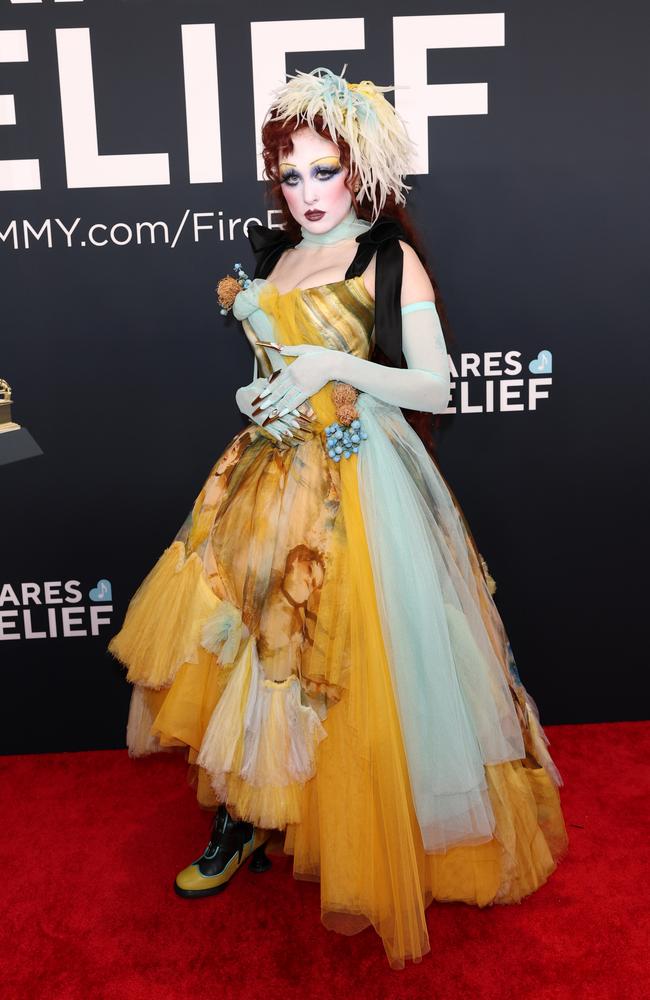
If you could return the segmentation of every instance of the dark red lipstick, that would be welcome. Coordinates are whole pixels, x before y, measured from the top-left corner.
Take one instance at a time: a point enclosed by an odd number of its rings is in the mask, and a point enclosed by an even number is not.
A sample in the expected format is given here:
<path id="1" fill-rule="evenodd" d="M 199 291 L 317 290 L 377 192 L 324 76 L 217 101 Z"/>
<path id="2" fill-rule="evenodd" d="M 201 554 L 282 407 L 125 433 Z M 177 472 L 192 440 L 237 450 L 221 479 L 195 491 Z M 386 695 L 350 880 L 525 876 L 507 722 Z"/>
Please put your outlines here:
<path id="1" fill-rule="evenodd" d="M 305 213 L 305 218 L 311 221 L 317 221 L 321 219 L 324 215 L 324 211 L 320 210 L 310 210 Z"/>

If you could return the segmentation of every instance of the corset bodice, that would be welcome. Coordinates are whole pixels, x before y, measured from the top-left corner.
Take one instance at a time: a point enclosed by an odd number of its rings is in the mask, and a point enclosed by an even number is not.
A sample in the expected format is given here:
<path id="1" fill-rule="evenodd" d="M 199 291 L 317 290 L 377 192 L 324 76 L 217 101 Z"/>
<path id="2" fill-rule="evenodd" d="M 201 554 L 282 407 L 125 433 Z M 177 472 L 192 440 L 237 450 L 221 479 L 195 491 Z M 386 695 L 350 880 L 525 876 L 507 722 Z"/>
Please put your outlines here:
<path id="1" fill-rule="evenodd" d="M 297 288 L 285 293 L 280 293 L 272 282 L 264 282 L 258 292 L 258 305 L 271 319 L 278 341 L 285 344 L 310 343 L 336 350 L 348 352 L 367 359 L 372 352 L 374 323 L 374 301 L 360 275 L 309 288 Z"/>

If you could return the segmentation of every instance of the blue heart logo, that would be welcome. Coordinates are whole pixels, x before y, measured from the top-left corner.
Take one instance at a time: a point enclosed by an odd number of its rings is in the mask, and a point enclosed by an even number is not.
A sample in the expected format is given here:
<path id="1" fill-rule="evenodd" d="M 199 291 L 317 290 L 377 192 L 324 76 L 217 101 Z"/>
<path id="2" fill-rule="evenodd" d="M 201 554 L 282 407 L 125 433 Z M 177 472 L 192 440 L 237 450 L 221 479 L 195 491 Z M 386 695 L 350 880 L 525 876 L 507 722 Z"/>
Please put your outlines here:
<path id="1" fill-rule="evenodd" d="M 544 349 L 539 352 L 537 359 L 533 359 L 529 364 L 529 371 L 534 374 L 552 373 L 552 354 L 550 350 Z"/>
<path id="2" fill-rule="evenodd" d="M 110 581 L 106 579 L 100 579 L 95 587 L 89 591 L 89 596 L 92 601 L 105 602 L 111 601 L 112 597 L 112 589 Z"/>

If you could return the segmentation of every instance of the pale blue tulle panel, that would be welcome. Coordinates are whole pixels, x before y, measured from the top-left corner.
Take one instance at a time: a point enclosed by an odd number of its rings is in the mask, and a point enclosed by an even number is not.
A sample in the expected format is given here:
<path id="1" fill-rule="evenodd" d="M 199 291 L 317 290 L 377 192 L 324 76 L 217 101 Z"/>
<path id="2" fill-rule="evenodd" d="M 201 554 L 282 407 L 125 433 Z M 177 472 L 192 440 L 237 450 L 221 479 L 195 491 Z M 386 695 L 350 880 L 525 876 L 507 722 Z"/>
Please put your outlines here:
<path id="1" fill-rule="evenodd" d="M 520 727 L 505 675 L 492 647 L 480 611 L 476 581 L 471 570 L 464 529 L 447 488 L 422 443 L 399 409 L 361 392 L 356 403 L 367 435 L 358 452 L 358 475 L 361 504 L 369 546 L 383 636 L 388 656 L 405 747 L 414 802 L 426 852 L 442 851 L 454 845 L 486 842 L 493 836 L 494 820 L 483 765 L 523 758 L 525 753 Z"/>

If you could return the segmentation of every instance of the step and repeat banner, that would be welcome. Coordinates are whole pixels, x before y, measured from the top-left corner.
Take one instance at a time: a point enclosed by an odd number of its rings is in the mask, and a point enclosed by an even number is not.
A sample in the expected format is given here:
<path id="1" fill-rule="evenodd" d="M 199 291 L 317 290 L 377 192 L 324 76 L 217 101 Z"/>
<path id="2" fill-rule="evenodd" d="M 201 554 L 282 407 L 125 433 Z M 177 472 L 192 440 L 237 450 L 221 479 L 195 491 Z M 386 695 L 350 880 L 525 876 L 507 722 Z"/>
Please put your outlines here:
<path id="1" fill-rule="evenodd" d="M 253 376 L 253 357 L 239 325 L 218 315 L 214 286 L 236 260 L 253 267 L 246 231 L 251 220 L 277 225 L 262 179 L 256 138 L 271 92 L 290 73 L 326 65 L 349 79 L 397 85 L 390 97 L 405 118 L 418 151 L 409 204 L 449 315 L 453 397 L 438 431 L 438 456 L 497 585 L 496 595 L 523 682 L 538 703 L 544 724 L 642 718 L 634 674 L 641 647 L 642 545 L 649 502 L 642 409 L 647 368 L 647 180 L 648 176 L 646 46 L 649 26 L 645 3 L 551 0 L 545 3 L 333 1 L 325 8 L 296 2 L 178 0 L 0 0 L 0 569 L 0 660 L 3 712 L 0 750 L 4 753 L 123 747 L 130 689 L 120 665 L 105 651 L 135 589 L 175 535 L 216 459 L 243 424 L 233 394 Z"/>

